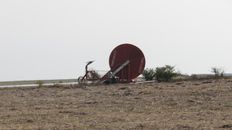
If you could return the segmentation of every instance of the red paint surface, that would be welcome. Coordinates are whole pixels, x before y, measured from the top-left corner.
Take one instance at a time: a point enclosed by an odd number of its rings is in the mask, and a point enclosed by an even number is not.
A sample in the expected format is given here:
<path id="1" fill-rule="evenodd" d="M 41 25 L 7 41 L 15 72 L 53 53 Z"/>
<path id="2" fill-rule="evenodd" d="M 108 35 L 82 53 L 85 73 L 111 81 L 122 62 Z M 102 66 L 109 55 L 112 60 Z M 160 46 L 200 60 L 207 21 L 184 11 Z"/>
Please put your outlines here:
<path id="1" fill-rule="evenodd" d="M 130 81 L 133 79 L 137 78 L 143 71 L 145 66 L 145 58 L 143 52 L 137 47 L 131 44 L 124 44 L 117 46 L 111 53 L 109 60 L 109 64 L 112 71 L 113 71 L 128 60 L 130 61 L 130 64 L 122 70 L 115 76 L 117 76 L 121 79 L 124 79 Z"/>

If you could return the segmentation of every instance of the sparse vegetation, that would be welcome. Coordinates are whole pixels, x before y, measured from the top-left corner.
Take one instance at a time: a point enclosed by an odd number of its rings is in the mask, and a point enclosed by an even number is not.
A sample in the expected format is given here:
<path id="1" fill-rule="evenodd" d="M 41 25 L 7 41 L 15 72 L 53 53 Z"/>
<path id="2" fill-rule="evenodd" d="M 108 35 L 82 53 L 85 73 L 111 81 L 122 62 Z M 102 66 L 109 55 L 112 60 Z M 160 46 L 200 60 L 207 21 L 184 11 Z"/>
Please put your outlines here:
<path id="1" fill-rule="evenodd" d="M 35 83 L 38 84 L 38 87 L 42 87 L 44 83 L 42 82 L 44 81 L 39 80 Z"/>
<path id="2" fill-rule="evenodd" d="M 190 79 L 197 80 L 198 78 L 197 74 L 193 74 L 190 76 L 192 78 Z"/>
<path id="3" fill-rule="evenodd" d="M 147 81 L 153 80 L 155 77 L 155 70 L 150 68 L 148 68 L 144 70 L 142 74 L 144 79 Z"/>
<path id="4" fill-rule="evenodd" d="M 215 78 L 223 77 L 225 72 L 224 71 L 222 68 L 214 67 L 212 67 L 211 70 L 212 74 L 213 72 L 215 76 Z"/>
<path id="5" fill-rule="evenodd" d="M 176 71 L 174 66 L 167 65 L 163 67 L 157 67 L 155 70 L 155 77 L 158 82 L 166 82 L 171 80 L 175 77 L 179 75 L 180 74 Z"/>
<path id="6" fill-rule="evenodd" d="M 213 78 L 201 81 L 190 81 L 162 83 L 126 84 L 120 84 L 109 86 L 100 85 L 95 87 L 86 86 L 85 90 L 83 88 L 63 86 L 53 87 L 32 88 L 28 87 L 24 88 L 4 88 L 0 89 L 0 111 L 0 130 L 7 130 L 16 129 L 19 130 L 53 130 L 80 129 L 93 130 L 97 129 L 102 130 L 116 130 L 120 129 L 127 130 L 151 130 L 155 129 L 160 130 L 182 130 L 223 129 L 231 129 L 232 121 L 231 87 L 232 85 L 231 79 L 220 79 L 216 81 Z"/>
<path id="7" fill-rule="evenodd" d="M 171 80 L 175 77 L 179 75 L 181 75 L 176 71 L 174 66 L 167 65 L 163 67 L 158 67 L 154 70 L 155 69 L 149 68 L 145 69 L 142 75 L 143 75 L 143 78 L 147 81 L 155 79 L 159 82 L 167 82 Z"/>

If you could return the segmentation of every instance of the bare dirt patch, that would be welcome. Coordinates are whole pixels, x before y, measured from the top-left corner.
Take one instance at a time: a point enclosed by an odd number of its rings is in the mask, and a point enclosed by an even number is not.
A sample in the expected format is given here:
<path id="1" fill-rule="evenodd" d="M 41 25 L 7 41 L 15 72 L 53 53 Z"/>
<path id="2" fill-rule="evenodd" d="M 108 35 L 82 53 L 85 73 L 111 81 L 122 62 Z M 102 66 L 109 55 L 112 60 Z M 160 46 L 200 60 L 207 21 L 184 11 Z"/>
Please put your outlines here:
<path id="1" fill-rule="evenodd" d="M 228 79 L 219 79 L 221 80 L 188 81 L 169 83 L 158 83 L 136 84 L 122 84 L 103 86 L 88 86 L 84 88 L 59 86 L 35 88 L 4 88 L 0 89 L 0 129 L 61 129 L 95 129 L 103 130 L 116 129 L 139 129 L 165 129 L 178 130 L 225 129 L 232 129 L 232 82 Z"/>

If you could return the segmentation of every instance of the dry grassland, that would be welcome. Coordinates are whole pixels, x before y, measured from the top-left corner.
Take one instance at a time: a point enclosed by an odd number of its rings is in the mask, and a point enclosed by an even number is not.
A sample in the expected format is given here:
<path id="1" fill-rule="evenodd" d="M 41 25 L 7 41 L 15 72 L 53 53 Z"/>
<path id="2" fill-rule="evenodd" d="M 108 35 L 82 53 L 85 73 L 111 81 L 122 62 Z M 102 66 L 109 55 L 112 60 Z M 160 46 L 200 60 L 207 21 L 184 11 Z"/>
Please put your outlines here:
<path id="1" fill-rule="evenodd" d="M 88 86 L 84 88 L 69 86 L 60 86 L 33 88 L 4 88 L 0 89 L 0 130 L 16 129 L 22 130 L 26 129 L 39 130 L 70 130 L 74 129 L 87 130 L 109 130 L 113 129 L 120 130 L 144 130 L 148 129 L 155 130 L 200 130 L 202 129 L 209 130 L 213 129 L 218 130 L 232 129 L 232 79 L 222 79 L 218 80 L 184 81 L 180 82 L 168 83 L 125 84 L 121 84 L 104 86 Z"/>

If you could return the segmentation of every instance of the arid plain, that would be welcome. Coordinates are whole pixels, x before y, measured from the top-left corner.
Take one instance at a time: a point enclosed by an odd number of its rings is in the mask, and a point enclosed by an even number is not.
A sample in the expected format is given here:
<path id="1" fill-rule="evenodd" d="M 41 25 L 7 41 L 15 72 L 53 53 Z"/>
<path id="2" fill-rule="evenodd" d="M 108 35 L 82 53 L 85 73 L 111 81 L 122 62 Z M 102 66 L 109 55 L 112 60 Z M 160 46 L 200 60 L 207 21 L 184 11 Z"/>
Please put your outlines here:
<path id="1" fill-rule="evenodd" d="M 46 129 L 55 130 L 89 129 L 96 130 L 124 129 L 127 130 L 159 129 L 176 130 L 217 130 L 232 129 L 232 79 L 209 79 L 205 80 L 183 81 L 164 83 L 157 83 L 125 84 L 86 86 L 66 86 L 56 85 L 48 87 L 44 86 L 40 87 L 16 88 L 0 88 L 0 130 L 16 129 L 22 130 L 27 129 L 36 130 L 42 130 Z"/>

